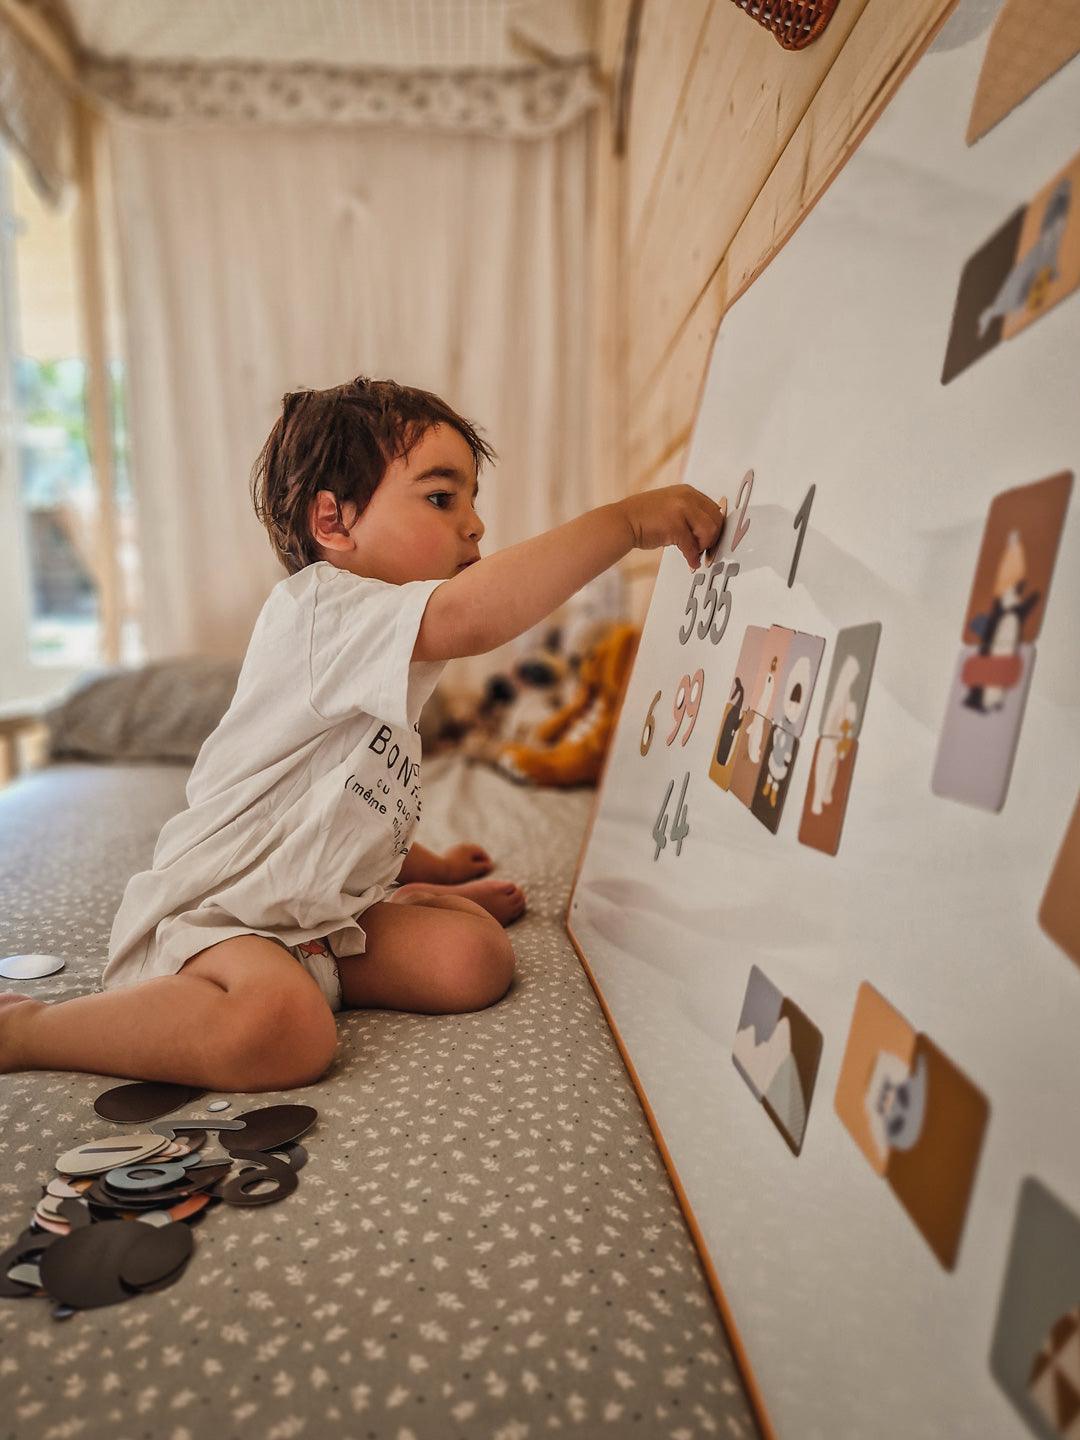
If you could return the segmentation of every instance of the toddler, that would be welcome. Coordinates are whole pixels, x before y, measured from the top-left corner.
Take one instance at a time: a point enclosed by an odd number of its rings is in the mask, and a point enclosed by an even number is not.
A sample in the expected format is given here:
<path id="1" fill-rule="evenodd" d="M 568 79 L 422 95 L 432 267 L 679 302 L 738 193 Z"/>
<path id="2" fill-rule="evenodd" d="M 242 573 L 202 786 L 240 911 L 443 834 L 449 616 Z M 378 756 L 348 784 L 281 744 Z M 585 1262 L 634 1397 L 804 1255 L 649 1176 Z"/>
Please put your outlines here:
<path id="1" fill-rule="evenodd" d="M 632 549 L 676 544 L 694 569 L 720 536 L 727 508 L 685 484 L 627 497 L 481 560 L 478 473 L 494 455 L 471 424 L 429 392 L 361 377 L 335 388 L 290 392 L 252 471 L 253 502 L 288 575 L 273 588 L 256 620 L 230 707 L 199 753 L 186 784 L 187 806 L 160 831 L 151 868 L 130 878 L 114 921 L 101 992 L 53 1004 L 19 995 L 0 995 L 0 1069 L 73 1069 L 240 1093 L 312 1084 L 328 1068 L 336 1047 L 335 1011 L 368 1006 L 435 1014 L 477 1010 L 498 1001 L 511 984 L 515 957 L 505 930 L 526 908 L 519 886 L 490 876 L 493 862 L 481 845 L 461 843 L 438 855 L 413 842 L 421 811 L 419 714 L 449 658 L 486 653 L 528 630 Z"/>

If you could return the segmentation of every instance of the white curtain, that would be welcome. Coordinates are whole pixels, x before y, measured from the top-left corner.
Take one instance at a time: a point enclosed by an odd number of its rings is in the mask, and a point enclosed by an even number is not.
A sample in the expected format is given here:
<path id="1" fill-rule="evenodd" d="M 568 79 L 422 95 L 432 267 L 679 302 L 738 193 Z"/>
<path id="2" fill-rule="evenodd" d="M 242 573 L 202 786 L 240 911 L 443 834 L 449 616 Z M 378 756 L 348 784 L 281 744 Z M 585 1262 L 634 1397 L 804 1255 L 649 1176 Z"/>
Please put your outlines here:
<path id="1" fill-rule="evenodd" d="M 289 388 L 336 384 L 362 373 L 432 389 L 480 427 L 501 455 L 498 467 L 480 478 L 485 553 L 543 530 L 587 508 L 586 383 L 588 116 L 549 138 L 521 141 L 403 131 L 157 126 L 113 116 L 108 124 L 123 304 L 132 474 L 143 581 L 141 599 L 146 651 L 150 659 L 189 653 L 240 657 L 269 588 L 285 576 L 250 505 L 249 471 Z M 446 680 L 466 684 L 481 672 L 477 663 L 458 662 Z"/>

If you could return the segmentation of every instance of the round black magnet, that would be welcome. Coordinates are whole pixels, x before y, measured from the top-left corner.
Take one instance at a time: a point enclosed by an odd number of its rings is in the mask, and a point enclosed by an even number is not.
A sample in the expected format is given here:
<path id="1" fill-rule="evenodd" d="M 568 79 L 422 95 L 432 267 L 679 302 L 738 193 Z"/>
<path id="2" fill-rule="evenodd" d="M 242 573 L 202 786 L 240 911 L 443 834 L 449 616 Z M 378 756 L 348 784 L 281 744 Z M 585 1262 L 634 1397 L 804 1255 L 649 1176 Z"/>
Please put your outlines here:
<path id="1" fill-rule="evenodd" d="M 299 1105 L 265 1106 L 245 1113 L 235 1118 L 244 1124 L 240 1133 L 220 1133 L 219 1142 L 229 1153 L 265 1151 L 295 1140 L 308 1131 L 318 1118 L 318 1111 L 311 1106 Z"/>
<path id="2" fill-rule="evenodd" d="M 200 1088 L 163 1082 L 144 1082 L 140 1081 L 117 1086 L 99 1095 L 94 1103 L 94 1109 L 101 1117 L 120 1123 L 137 1123 L 150 1121 L 170 1113 L 199 1098 L 207 1092 Z"/>
<path id="3" fill-rule="evenodd" d="M 296 1189 L 298 1184 L 296 1172 L 287 1162 L 271 1152 L 257 1151 L 235 1151 L 236 1158 L 247 1162 L 236 1176 L 217 1187 L 216 1192 L 227 1203 L 241 1206 L 269 1204 L 286 1197 Z M 258 1191 L 256 1187 L 267 1184 L 271 1185 L 268 1190 Z"/>
<path id="4" fill-rule="evenodd" d="M 194 1247 L 193 1234 L 188 1226 L 181 1224 L 169 1224 L 161 1228 L 145 1227 L 145 1235 L 126 1251 L 120 1262 L 120 1277 L 124 1284 L 136 1289 L 156 1285 L 176 1275 L 189 1259 Z"/>
<path id="5" fill-rule="evenodd" d="M 43 1287 L 54 1299 L 79 1308 L 93 1308 L 113 1304 L 130 1298 L 132 1292 L 124 1287 L 119 1278 L 120 1266 L 128 1250 L 148 1233 L 145 1227 L 123 1220 L 103 1220 L 57 1238 L 41 1259 L 41 1274 Z"/>

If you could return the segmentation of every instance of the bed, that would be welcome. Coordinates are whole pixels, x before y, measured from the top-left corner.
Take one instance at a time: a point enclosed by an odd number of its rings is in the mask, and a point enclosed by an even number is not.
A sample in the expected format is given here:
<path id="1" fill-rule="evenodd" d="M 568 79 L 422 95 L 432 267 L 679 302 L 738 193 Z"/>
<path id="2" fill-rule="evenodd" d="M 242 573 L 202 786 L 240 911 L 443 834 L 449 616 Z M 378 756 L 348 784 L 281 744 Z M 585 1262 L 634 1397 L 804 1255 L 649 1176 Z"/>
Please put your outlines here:
<path id="1" fill-rule="evenodd" d="M 181 1279 L 166 1290 L 55 1320 L 47 1299 L 0 1300 L 0 1350 L 5 1436 L 68 1437 L 316 1436 L 384 1440 L 525 1439 L 543 1434 L 752 1437 L 757 1431 L 704 1274 L 641 1106 L 564 926 L 564 909 L 594 792 L 526 789 L 452 751 L 426 761 L 423 842 L 435 848 L 476 838 L 527 891 L 530 912 L 512 931 L 519 969 L 508 997 L 483 1013 L 434 1018 L 381 1010 L 341 1014 L 337 1057 L 318 1084 L 233 1105 L 297 1102 L 316 1106 L 320 1120 L 303 1141 L 310 1155 L 293 1196 L 263 1208 L 215 1205 L 194 1223 L 195 1251 Z M 0 791 L 0 955 L 36 950 L 65 956 L 67 968 L 42 980 L 0 984 L 59 1001 L 98 987 L 113 917 L 130 873 L 149 865 L 160 826 L 183 806 L 190 762 L 231 695 L 229 666 L 195 662 L 96 677 L 53 713 L 48 763 Z M 116 1077 L 33 1071 L 0 1077 L 0 1244 L 7 1246 L 28 1223 L 57 1156 L 79 1141 L 118 1129 L 94 1114 L 93 1101 Z"/>

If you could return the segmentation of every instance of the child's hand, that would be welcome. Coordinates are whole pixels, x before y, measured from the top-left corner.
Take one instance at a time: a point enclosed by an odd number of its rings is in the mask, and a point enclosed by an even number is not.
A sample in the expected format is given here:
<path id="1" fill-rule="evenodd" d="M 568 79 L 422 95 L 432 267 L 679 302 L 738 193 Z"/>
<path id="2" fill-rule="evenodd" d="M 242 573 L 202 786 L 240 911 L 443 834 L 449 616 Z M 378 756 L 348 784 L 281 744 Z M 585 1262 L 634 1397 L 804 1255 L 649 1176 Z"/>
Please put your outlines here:
<path id="1" fill-rule="evenodd" d="M 484 849 L 474 844 L 463 843 L 451 847 L 443 853 L 442 858 L 445 868 L 445 879 L 443 883 L 452 884 L 461 883 L 489 873 L 493 867 L 493 861 Z"/>
<path id="2" fill-rule="evenodd" d="M 722 533 L 727 511 L 727 498 L 722 496 L 719 504 L 692 486 L 681 484 L 630 496 L 618 502 L 631 526 L 635 548 L 650 549 L 673 544 L 680 549 L 692 570 L 697 568 L 704 553 L 716 545 Z"/>

